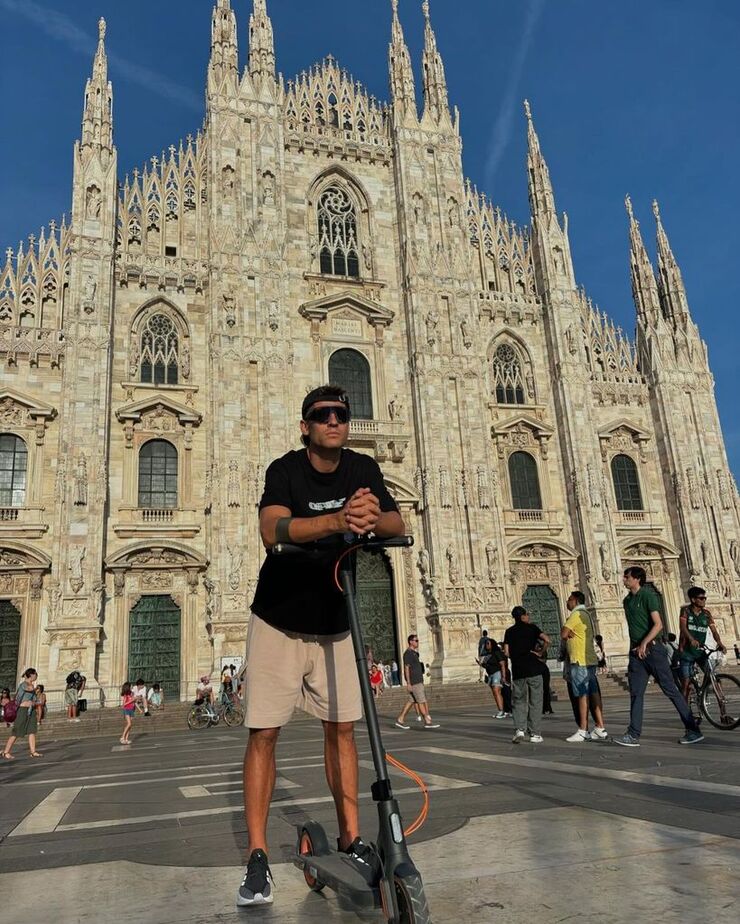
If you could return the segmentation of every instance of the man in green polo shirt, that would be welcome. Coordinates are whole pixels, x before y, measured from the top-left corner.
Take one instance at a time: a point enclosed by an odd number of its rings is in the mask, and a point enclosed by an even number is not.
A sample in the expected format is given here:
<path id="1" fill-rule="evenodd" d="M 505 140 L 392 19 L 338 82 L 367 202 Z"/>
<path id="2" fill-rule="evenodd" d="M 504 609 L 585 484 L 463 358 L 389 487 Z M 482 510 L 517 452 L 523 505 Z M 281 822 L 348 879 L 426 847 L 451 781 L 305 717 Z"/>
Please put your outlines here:
<path id="1" fill-rule="evenodd" d="M 645 688 L 651 675 L 663 692 L 671 701 L 678 712 L 686 728 L 686 734 L 678 741 L 682 744 L 694 744 L 703 740 L 703 736 L 673 678 L 665 646 L 655 643 L 664 630 L 657 593 L 645 586 L 646 572 L 642 567 L 629 567 L 624 572 L 624 584 L 629 592 L 623 602 L 630 640 L 628 675 L 630 694 L 630 723 L 625 735 L 612 739 L 619 745 L 638 748 L 641 735 Z"/>
<path id="2" fill-rule="evenodd" d="M 679 669 L 682 693 L 688 701 L 690 679 L 695 663 L 702 665 L 706 660 L 706 655 L 703 650 L 709 630 L 712 634 L 719 650 L 726 654 L 726 649 L 720 638 L 719 633 L 711 613 L 705 606 L 707 597 L 706 589 L 698 587 L 690 587 L 687 593 L 691 605 L 682 607 L 680 614 Z"/>

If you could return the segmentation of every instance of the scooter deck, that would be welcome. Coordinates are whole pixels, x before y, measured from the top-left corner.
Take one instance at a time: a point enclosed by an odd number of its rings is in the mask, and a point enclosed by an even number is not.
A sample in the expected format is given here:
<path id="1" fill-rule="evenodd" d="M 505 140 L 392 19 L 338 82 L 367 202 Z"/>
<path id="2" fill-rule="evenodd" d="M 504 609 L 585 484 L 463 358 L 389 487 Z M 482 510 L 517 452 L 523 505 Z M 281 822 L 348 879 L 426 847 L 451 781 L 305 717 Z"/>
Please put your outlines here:
<path id="1" fill-rule="evenodd" d="M 302 871 L 307 870 L 309 874 L 334 892 L 350 901 L 353 906 L 360 910 L 371 910 L 381 906 L 380 894 L 378 888 L 369 885 L 362 875 L 347 858 L 335 852 L 321 855 L 294 855 L 293 862 Z"/>

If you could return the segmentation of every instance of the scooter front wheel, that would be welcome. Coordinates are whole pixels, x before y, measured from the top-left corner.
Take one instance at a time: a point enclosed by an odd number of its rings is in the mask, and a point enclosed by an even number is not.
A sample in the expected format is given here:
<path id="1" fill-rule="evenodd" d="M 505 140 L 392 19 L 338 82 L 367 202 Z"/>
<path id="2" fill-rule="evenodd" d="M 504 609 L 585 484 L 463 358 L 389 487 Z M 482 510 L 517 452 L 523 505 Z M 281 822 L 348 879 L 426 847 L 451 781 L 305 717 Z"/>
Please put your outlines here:
<path id="1" fill-rule="evenodd" d="M 398 910 L 397 924 L 431 924 L 431 919 L 421 877 L 417 872 L 406 876 L 395 875 L 394 880 L 395 891 Z"/>
<path id="2" fill-rule="evenodd" d="M 300 835 L 298 851 L 301 856 L 321 856 L 329 853 L 329 845 L 322 827 L 314 823 L 308 823 L 302 830 Z M 309 889 L 316 892 L 322 891 L 325 887 L 325 883 L 311 873 L 308 865 L 303 868 L 304 878 Z"/>

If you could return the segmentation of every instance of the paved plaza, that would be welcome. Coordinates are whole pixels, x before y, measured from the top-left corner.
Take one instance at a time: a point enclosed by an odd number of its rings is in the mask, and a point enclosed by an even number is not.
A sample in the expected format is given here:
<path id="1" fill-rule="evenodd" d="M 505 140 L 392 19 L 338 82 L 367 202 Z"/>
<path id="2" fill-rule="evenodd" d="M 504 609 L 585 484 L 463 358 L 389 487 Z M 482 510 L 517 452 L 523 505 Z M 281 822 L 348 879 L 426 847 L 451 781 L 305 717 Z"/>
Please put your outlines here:
<path id="1" fill-rule="evenodd" d="M 737 884 L 740 871 L 740 767 L 737 734 L 708 730 L 706 743 L 689 748 L 676 744 L 682 728 L 660 696 L 649 698 L 643 746 L 632 751 L 607 742 L 569 745 L 562 739 L 573 730 L 563 703 L 544 725 L 545 743 L 512 745 L 510 722 L 493 720 L 488 709 L 470 707 L 437 712 L 440 730 L 398 730 L 384 719 L 386 748 L 423 776 L 430 787 L 431 811 L 424 828 L 410 839 L 412 854 L 424 877 L 434 923 L 478 922 L 581 921 L 624 922 L 636 920 L 737 922 Z M 323 776 L 321 727 L 310 719 L 295 720 L 283 733 L 270 834 L 277 897 L 273 908 L 236 910 L 234 900 L 246 838 L 241 806 L 241 761 L 246 735 L 243 729 L 147 735 L 143 718 L 135 726 L 133 747 L 125 750 L 116 740 L 95 738 L 46 743 L 43 760 L 32 761 L 19 741 L 16 763 L 0 765 L 0 885 L 5 919 L 33 924 L 56 919 L 71 924 L 111 921 L 150 924 L 270 921 L 289 924 L 362 920 L 337 904 L 334 894 L 310 894 L 290 860 L 295 825 L 312 816 L 335 832 L 333 809 Z M 421 801 L 414 784 L 400 776 L 394 780 L 407 824 L 415 817 Z M 608 727 L 615 733 L 624 731 L 627 701 L 609 702 Z M 372 775 L 365 730 L 359 736 L 363 791 L 367 793 Z M 370 798 L 363 796 L 363 826 L 367 839 L 373 836 L 375 815 Z"/>

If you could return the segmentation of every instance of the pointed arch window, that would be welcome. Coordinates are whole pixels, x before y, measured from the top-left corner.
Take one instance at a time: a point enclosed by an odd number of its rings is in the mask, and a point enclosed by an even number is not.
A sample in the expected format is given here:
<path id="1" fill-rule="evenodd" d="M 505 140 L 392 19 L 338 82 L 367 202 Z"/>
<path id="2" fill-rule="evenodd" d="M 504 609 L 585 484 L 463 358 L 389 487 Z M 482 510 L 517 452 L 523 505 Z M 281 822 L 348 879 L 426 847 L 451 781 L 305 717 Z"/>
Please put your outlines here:
<path id="1" fill-rule="evenodd" d="M 530 453 L 519 451 L 511 454 L 508 464 L 512 503 L 512 507 L 517 510 L 542 510 L 542 501 L 536 461 Z"/>
<path id="2" fill-rule="evenodd" d="M 357 220 L 355 208 L 348 194 L 338 186 L 330 186 L 320 195 L 318 209 L 318 225 L 321 274 L 359 278 L 360 270 L 357 234 Z"/>
<path id="3" fill-rule="evenodd" d="M 644 510 L 637 467 L 634 461 L 629 455 L 619 454 L 612 459 L 611 466 L 615 496 L 618 510 L 623 511 L 640 511 Z"/>
<path id="4" fill-rule="evenodd" d="M 140 360 L 141 382 L 158 385 L 164 384 L 173 385 L 178 383 L 179 341 L 177 330 L 172 320 L 164 314 L 154 314 L 148 320 L 141 334 L 141 345 Z"/>
<path id="5" fill-rule="evenodd" d="M 139 455 L 139 473 L 138 504 L 139 508 L 154 509 L 176 508 L 178 493 L 178 455 L 176 447 L 166 440 L 150 440 L 142 446 Z"/>
<path id="6" fill-rule="evenodd" d="M 26 444 L 20 437 L 10 433 L 1 433 L 0 438 L 0 507 L 23 507 L 25 502 L 27 478 L 28 456 Z"/>
<path id="7" fill-rule="evenodd" d="M 352 417 L 359 419 L 373 419 L 373 413 L 370 368 L 368 360 L 358 351 L 350 349 L 339 349 L 331 356 L 329 362 L 329 378 L 331 382 L 341 386 L 345 389 L 349 398 Z"/>
<path id="8" fill-rule="evenodd" d="M 525 386 L 521 359 L 512 345 L 508 343 L 503 343 L 498 346 L 494 354 L 493 363 L 493 370 L 494 390 L 498 404 L 525 404 Z"/>

